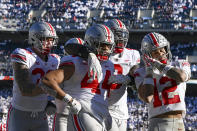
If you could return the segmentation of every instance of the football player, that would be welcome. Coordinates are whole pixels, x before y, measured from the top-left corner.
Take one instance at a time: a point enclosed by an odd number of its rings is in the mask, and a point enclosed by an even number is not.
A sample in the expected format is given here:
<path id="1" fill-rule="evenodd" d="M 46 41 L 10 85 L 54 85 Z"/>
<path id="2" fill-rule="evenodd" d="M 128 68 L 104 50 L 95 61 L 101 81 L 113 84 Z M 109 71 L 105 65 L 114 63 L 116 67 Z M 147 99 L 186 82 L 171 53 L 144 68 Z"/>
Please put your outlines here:
<path id="1" fill-rule="evenodd" d="M 61 100 L 60 103 L 58 99 L 57 100 L 56 98 L 55 103 L 57 106 L 56 114 L 54 115 L 53 126 L 53 131 L 63 131 L 67 130 L 67 121 L 69 113 L 69 108 L 68 104 L 66 107 L 64 104 L 62 104 Z M 68 40 L 64 45 L 64 50 L 66 46 L 74 45 L 78 44 L 80 45 L 84 45 L 84 41 L 80 38 L 72 38 Z M 65 54 L 66 56 L 64 56 L 64 60 L 66 57 L 71 58 L 73 57 L 70 57 L 66 50 L 65 49 Z M 65 108 L 63 112 L 62 110 L 62 105 L 64 105 Z"/>
<path id="2" fill-rule="evenodd" d="M 8 131 L 29 131 L 27 130 L 36 131 L 48 131 L 48 122 L 45 110 L 47 103 L 47 96 L 39 86 L 39 82 L 44 75 L 49 72 L 58 68 L 60 61 L 59 55 L 54 54 L 50 54 L 52 47 L 56 45 L 58 37 L 54 28 L 50 23 L 44 22 L 37 22 L 33 24 L 29 30 L 28 43 L 32 46 L 26 49 L 18 48 L 12 52 L 11 57 L 13 68 L 14 73 L 13 92 L 13 96 L 10 108 L 8 113 L 7 126 Z"/>
<path id="3" fill-rule="evenodd" d="M 144 37 L 141 43 L 141 49 L 142 55 L 144 62 L 144 67 L 137 69 L 135 73 L 135 80 L 139 95 L 140 99 L 147 103 L 149 108 L 148 114 L 149 116 L 149 131 L 167 131 L 171 130 L 180 131 L 185 131 L 184 127 L 183 118 L 186 112 L 185 101 L 184 102 L 186 87 L 186 81 L 190 80 L 191 73 L 190 68 L 190 64 L 185 60 L 180 60 L 172 61 L 172 56 L 170 50 L 170 44 L 166 38 L 162 35 L 158 33 L 153 32 L 144 36 Z"/>
<path id="4" fill-rule="evenodd" d="M 128 82 L 129 84 L 133 83 L 134 85 L 134 79 L 133 75 L 136 68 L 137 69 L 140 62 L 140 56 L 139 51 L 132 49 L 126 48 L 128 41 L 129 36 L 129 32 L 123 22 L 117 19 L 113 19 L 108 21 L 105 25 L 106 25 L 111 29 L 114 34 L 115 44 L 115 48 L 113 52 L 110 57 L 110 60 L 114 65 L 115 70 L 114 75 L 109 78 L 109 83 L 114 83 L 110 90 L 112 90 L 109 99 L 109 111 L 116 124 L 119 131 L 127 131 L 127 120 L 129 117 L 128 113 L 127 100 L 127 86 Z M 111 131 L 115 130 L 112 127 Z"/>
<path id="5" fill-rule="evenodd" d="M 69 106 L 67 105 L 62 113 L 61 109 L 62 107 L 62 102 L 59 102 L 56 98 L 57 112 L 54 117 L 53 128 L 53 130 L 58 131 L 62 131 L 63 129 L 63 131 L 67 130 L 67 120 L 69 113 Z M 90 74 L 92 71 L 94 75 L 98 74 L 103 71 L 102 70 L 99 61 L 95 55 L 90 53 L 88 56 L 89 73 L 89 77 L 90 75 Z M 85 43 L 83 39 L 75 37 L 77 38 L 72 38 L 67 41 L 64 45 L 65 53 L 67 56 L 64 56 L 64 60 L 67 57 L 69 57 L 66 59 L 73 58 L 67 55 L 69 55 L 69 51 L 65 50 L 68 49 L 65 47 L 71 46 L 82 45 L 86 44 Z M 93 61 L 90 63 L 93 64 L 93 67 L 91 64 L 90 66 L 89 61 Z M 95 64 L 96 61 L 99 64 Z M 93 79 L 95 79 L 95 76 L 93 76 Z M 97 65 L 97 67 L 94 66 L 95 65 Z M 75 48 L 74 50 L 76 50 Z M 85 58 L 84 60 L 86 60 Z"/>
<path id="6" fill-rule="evenodd" d="M 70 109 L 67 124 L 67 128 L 61 129 L 59 130 L 63 131 L 68 130 L 68 131 L 75 130 L 85 130 L 90 131 L 94 130 L 95 131 L 108 130 L 112 127 L 111 122 L 111 117 L 108 110 L 108 102 L 106 98 L 110 92 L 110 86 L 108 83 L 108 78 L 113 74 L 114 70 L 114 65 L 109 60 L 109 56 L 112 52 L 114 48 L 114 36 L 111 30 L 106 26 L 101 24 L 97 24 L 92 26 L 86 31 L 84 40 L 89 46 L 95 50 L 96 55 L 100 62 L 102 67 L 102 74 L 99 79 L 96 75 L 96 79 L 92 80 L 92 76 L 88 76 L 88 70 L 87 62 L 80 57 L 76 56 L 62 57 L 60 66 L 58 70 L 52 71 L 47 74 L 42 81 L 42 88 L 47 92 L 58 99 L 59 107 L 59 113 L 64 114 L 67 109 L 66 105 L 70 105 L 67 107 Z M 61 84 L 63 87 L 63 91 L 60 87 Z M 53 90 L 53 92 L 50 91 Z"/>
<path id="7" fill-rule="evenodd" d="M 127 129 L 128 110 L 127 103 L 127 86 L 126 86 L 129 82 L 129 84 L 134 83 L 133 73 L 136 68 L 138 68 L 138 64 L 140 63 L 140 56 L 139 51 L 132 49 L 130 49 L 126 48 L 129 36 L 129 32 L 123 22 L 117 19 L 113 19 L 108 21 L 105 25 L 107 25 L 112 31 L 114 35 L 115 45 L 115 47 L 112 54 L 110 55 L 109 59 L 114 65 L 115 71 L 113 75 L 109 78 L 109 84 L 113 83 L 110 90 L 111 90 L 110 96 L 108 100 L 109 100 L 109 110 L 114 122 L 118 126 L 113 126 L 111 130 L 117 130 L 114 128 L 116 128 L 121 131 L 126 131 Z M 70 47 L 65 47 L 68 48 L 70 54 L 74 54 L 80 56 L 84 56 L 88 57 L 86 53 L 88 53 L 92 51 L 87 47 L 86 51 L 84 45 L 82 49 L 77 51 L 73 52 Z"/>

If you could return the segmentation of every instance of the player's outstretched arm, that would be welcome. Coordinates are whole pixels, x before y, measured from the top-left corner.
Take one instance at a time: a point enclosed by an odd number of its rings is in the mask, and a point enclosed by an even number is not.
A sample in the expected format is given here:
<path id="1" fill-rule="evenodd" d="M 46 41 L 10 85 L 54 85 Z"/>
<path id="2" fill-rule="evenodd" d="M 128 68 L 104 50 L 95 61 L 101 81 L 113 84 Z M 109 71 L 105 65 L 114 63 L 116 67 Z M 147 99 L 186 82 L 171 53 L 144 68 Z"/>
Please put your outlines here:
<path id="1" fill-rule="evenodd" d="M 184 82 L 190 79 L 190 75 L 191 76 L 188 70 L 189 69 L 186 69 L 188 73 L 188 74 L 182 69 L 181 69 L 177 67 L 172 66 L 167 64 L 164 64 L 157 60 L 149 57 L 150 56 L 144 56 L 144 59 L 150 64 L 154 67 L 156 68 L 165 74 L 169 77 L 172 78 L 178 82 Z M 190 67 L 186 65 L 184 68 L 190 68 Z M 185 64 L 188 64 L 188 62 L 185 62 Z"/>
<path id="2" fill-rule="evenodd" d="M 169 76 L 169 77 L 174 79 L 178 82 L 184 82 L 190 79 L 190 76 L 187 75 L 184 70 L 174 67 L 172 68 L 166 72 L 166 75 Z M 165 67 L 164 68 L 165 70 Z"/>
<path id="3" fill-rule="evenodd" d="M 14 62 L 12 65 L 13 67 L 14 74 L 14 78 L 20 90 L 22 95 L 25 96 L 36 96 L 41 94 L 44 93 L 43 90 L 36 85 L 32 83 L 31 78 L 29 74 L 29 70 L 27 66 L 21 63 Z"/>
<path id="4" fill-rule="evenodd" d="M 53 95 L 52 96 L 57 98 L 61 100 L 63 99 L 66 93 L 59 87 L 59 83 L 60 84 L 64 81 L 69 79 L 73 74 L 75 70 L 75 66 L 73 64 L 71 65 L 67 65 L 59 68 L 59 69 L 52 71 L 51 71 L 45 75 L 42 81 L 42 84 L 43 84 L 49 88 L 51 88 L 51 90 L 53 90 L 57 93 L 51 94 L 49 93 L 51 92 L 47 92 L 47 90 L 45 90 L 45 91 L 50 94 L 49 95 Z M 43 85 L 41 85 L 42 88 Z"/>
<path id="5" fill-rule="evenodd" d="M 75 70 L 75 66 L 72 64 L 70 65 L 63 66 L 56 70 L 50 72 L 46 74 L 42 81 L 40 85 L 45 92 L 54 97 L 64 101 L 70 106 L 72 111 L 74 114 L 78 114 L 81 109 L 81 104 L 71 96 L 62 90 L 59 86 L 59 84 L 71 78 Z"/>

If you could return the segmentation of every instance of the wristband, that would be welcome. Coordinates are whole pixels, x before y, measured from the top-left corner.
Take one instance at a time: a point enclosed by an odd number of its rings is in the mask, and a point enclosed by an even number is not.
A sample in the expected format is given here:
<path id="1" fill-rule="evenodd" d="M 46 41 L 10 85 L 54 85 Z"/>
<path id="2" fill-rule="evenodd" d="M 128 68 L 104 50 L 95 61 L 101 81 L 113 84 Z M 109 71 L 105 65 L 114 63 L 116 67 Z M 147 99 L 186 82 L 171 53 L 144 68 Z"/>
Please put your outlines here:
<path id="1" fill-rule="evenodd" d="M 67 104 L 68 103 L 72 100 L 72 96 L 71 96 L 68 94 L 66 94 L 63 99 L 63 102 L 64 100 Z"/>
<path id="2" fill-rule="evenodd" d="M 148 77 L 144 78 L 143 85 L 147 84 L 154 85 L 154 81 L 153 78 L 146 78 Z"/>
<path id="3" fill-rule="evenodd" d="M 165 74 L 172 68 L 174 67 L 170 65 L 166 65 L 163 69 L 162 72 Z"/>

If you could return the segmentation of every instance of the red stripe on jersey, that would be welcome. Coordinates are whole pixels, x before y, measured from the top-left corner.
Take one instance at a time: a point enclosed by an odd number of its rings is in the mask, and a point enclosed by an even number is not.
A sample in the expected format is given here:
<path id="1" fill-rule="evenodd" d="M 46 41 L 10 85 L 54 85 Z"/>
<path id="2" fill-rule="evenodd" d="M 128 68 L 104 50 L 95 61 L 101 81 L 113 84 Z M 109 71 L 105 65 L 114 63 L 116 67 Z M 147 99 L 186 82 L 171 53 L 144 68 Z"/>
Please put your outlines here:
<path id="1" fill-rule="evenodd" d="M 54 35 L 54 31 L 52 25 L 51 24 L 46 22 L 49 26 L 51 30 L 53 35 Z"/>
<path id="2" fill-rule="evenodd" d="M 152 37 L 153 42 L 156 46 L 157 48 L 159 45 L 153 33 L 150 33 L 151 39 Z"/>
<path id="3" fill-rule="evenodd" d="M 22 61 L 26 61 L 26 57 L 20 56 L 21 55 L 16 55 L 12 54 L 11 57 L 14 58 L 18 58 L 22 60 Z"/>
<path id="4" fill-rule="evenodd" d="M 120 28 L 123 28 L 123 25 L 121 21 L 117 19 L 116 19 L 118 23 Z"/>
<path id="5" fill-rule="evenodd" d="M 82 44 L 82 40 L 79 38 L 75 38 L 78 40 L 79 44 L 83 45 Z"/>
<path id="6" fill-rule="evenodd" d="M 67 65 L 73 65 L 73 62 L 65 62 L 61 63 L 59 67 Z"/>
<path id="7" fill-rule="evenodd" d="M 104 25 L 105 29 L 106 29 L 107 33 L 108 42 L 111 42 L 110 35 L 111 37 L 110 31 L 108 27 Z"/>
<path id="8" fill-rule="evenodd" d="M 77 115 L 72 116 L 74 117 L 74 122 L 77 129 L 77 131 L 82 131 L 79 124 L 77 119 Z"/>
<path id="9" fill-rule="evenodd" d="M 24 49 L 26 53 L 31 54 L 32 56 L 32 52 L 28 50 Z"/>

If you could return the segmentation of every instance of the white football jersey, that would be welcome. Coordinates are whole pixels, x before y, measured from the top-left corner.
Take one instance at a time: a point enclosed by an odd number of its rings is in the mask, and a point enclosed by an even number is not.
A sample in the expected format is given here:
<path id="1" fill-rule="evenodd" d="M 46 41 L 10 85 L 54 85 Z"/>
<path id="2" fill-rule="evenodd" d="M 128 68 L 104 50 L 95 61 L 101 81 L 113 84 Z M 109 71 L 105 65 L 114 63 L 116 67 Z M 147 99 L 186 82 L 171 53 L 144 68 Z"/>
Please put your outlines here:
<path id="1" fill-rule="evenodd" d="M 42 77 L 48 72 L 52 70 L 54 70 L 58 68 L 60 62 L 60 58 L 58 55 L 54 54 L 49 54 L 48 56 L 48 60 L 49 61 L 45 62 L 38 56 L 29 48 L 25 49 L 18 48 L 14 50 L 11 55 L 11 61 L 14 62 L 21 63 L 25 65 L 29 68 L 29 74 L 31 77 L 32 81 L 34 84 L 38 84 Z M 22 96 L 19 88 L 15 80 L 14 79 L 13 86 L 13 91 L 12 106 L 17 109 L 24 111 L 42 111 L 45 109 L 47 102 L 47 94 L 42 94 L 34 97 Z"/>
<path id="2" fill-rule="evenodd" d="M 168 77 L 164 74 L 157 70 L 154 70 L 153 78 L 154 80 L 154 96 L 151 103 L 149 105 L 148 103 L 149 109 L 149 118 L 171 111 L 182 110 L 184 113 L 186 111 L 185 100 L 184 102 L 185 96 L 186 86 L 186 82 L 177 83 L 173 78 L 170 78 Z M 188 79 L 191 74 L 190 65 L 187 61 L 183 60 L 180 60 L 172 62 L 171 61 L 170 65 L 181 69 L 187 74 L 188 77 Z M 140 68 L 136 70 L 135 75 L 135 82 L 138 89 L 141 83 L 142 85 L 145 75 L 145 68 Z M 182 114 L 184 115 L 186 113 Z"/>
<path id="3" fill-rule="evenodd" d="M 60 67 L 64 65 L 70 64 L 74 64 L 75 66 L 75 71 L 71 78 L 70 79 L 63 82 L 62 86 L 64 91 L 69 94 L 74 98 L 78 100 L 82 105 L 83 109 L 90 113 L 94 114 L 94 115 L 98 114 L 102 116 L 107 116 L 105 115 L 109 114 L 107 106 L 108 106 L 108 103 L 106 99 L 109 93 L 109 85 L 107 84 L 108 80 L 108 79 L 114 71 L 113 63 L 111 63 L 111 61 L 100 62 L 102 67 L 102 74 L 101 78 L 91 81 L 90 77 L 88 77 L 88 67 L 87 62 L 83 59 L 79 57 L 75 56 L 66 56 L 61 59 L 61 62 Z M 66 103 L 57 99 L 56 98 L 57 112 L 58 113 L 67 114 L 68 110 L 66 106 Z"/>
<path id="4" fill-rule="evenodd" d="M 121 119 L 126 119 L 130 116 L 128 116 L 127 97 L 127 90 L 126 86 L 122 86 L 121 84 L 113 84 L 111 87 L 111 91 L 112 89 L 109 99 L 109 110 L 111 115 L 116 118 Z M 121 54 L 112 54 L 110 57 L 110 59 L 114 65 L 115 70 L 114 75 L 122 74 L 123 75 L 127 75 L 132 67 L 140 63 L 140 56 L 139 51 L 132 49 L 124 48 L 124 49 L 123 53 L 121 57 L 118 56 Z"/>

